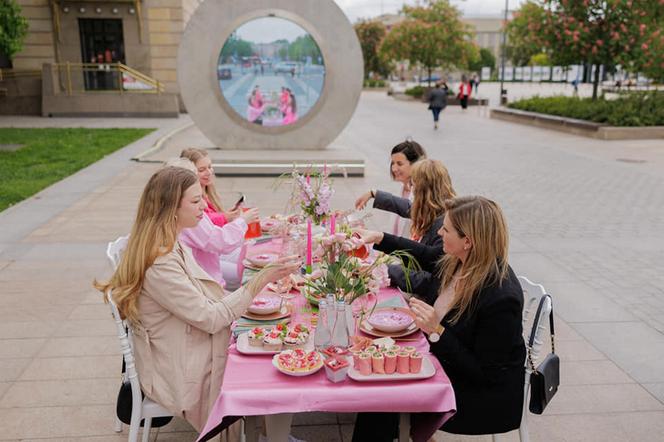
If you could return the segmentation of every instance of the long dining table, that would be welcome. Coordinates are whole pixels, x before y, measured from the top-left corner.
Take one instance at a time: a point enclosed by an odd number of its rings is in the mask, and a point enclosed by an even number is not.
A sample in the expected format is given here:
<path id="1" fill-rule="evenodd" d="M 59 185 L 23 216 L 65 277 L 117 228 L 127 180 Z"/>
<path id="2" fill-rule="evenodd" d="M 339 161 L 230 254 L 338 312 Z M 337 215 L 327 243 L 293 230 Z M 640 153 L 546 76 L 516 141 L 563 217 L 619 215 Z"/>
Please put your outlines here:
<path id="1" fill-rule="evenodd" d="M 327 379 L 324 368 L 309 376 L 295 377 L 281 373 L 272 364 L 272 355 L 248 355 L 240 353 L 235 341 L 229 346 L 227 363 L 221 389 L 198 441 L 208 441 L 240 417 L 246 417 L 245 430 L 247 442 L 257 441 L 256 418 L 265 416 L 268 439 L 272 442 L 279 442 L 286 439 L 290 425 L 292 414 L 308 412 L 336 412 L 343 413 L 366 412 L 400 412 L 399 441 L 408 441 L 410 436 L 416 442 L 428 440 L 442 424 L 454 414 L 456 407 L 454 392 L 448 377 L 437 359 L 429 353 L 429 345 L 423 333 L 418 330 L 400 341 L 397 337 L 397 344 L 413 346 L 430 359 L 435 369 L 435 374 L 428 379 L 359 382 L 348 377 L 343 381 L 334 383 Z M 290 302 L 291 317 L 290 324 L 312 325 L 313 312 L 303 295 L 296 295 Z M 400 292 L 390 287 L 379 290 L 377 303 L 394 306 L 406 304 Z M 274 250 L 278 245 L 273 242 L 265 242 L 251 247 L 247 252 L 249 256 Z"/>

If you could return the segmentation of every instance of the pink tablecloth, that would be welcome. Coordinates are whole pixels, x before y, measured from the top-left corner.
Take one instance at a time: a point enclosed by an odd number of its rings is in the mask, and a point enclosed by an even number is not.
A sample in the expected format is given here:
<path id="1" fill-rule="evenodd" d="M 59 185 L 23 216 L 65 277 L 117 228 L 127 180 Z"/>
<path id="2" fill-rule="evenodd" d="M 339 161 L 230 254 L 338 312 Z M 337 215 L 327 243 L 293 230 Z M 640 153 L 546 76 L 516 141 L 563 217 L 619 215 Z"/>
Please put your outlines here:
<path id="1" fill-rule="evenodd" d="M 329 412 L 402 412 L 421 413 L 411 417 L 411 434 L 414 441 L 426 441 L 455 411 L 456 406 L 454 393 L 448 377 L 435 357 L 428 355 L 436 368 L 436 373 L 432 378 L 416 381 L 382 382 L 358 382 L 349 378 L 339 383 L 333 383 L 328 380 L 323 369 L 314 375 L 303 377 L 292 377 L 281 373 L 273 367 L 269 355 L 249 356 L 238 353 L 233 343 L 230 348 L 222 389 L 198 440 L 207 440 L 216 434 L 229 423 L 221 421 L 231 416 L 250 416 L 318 411 Z M 310 314 L 300 313 L 307 300 L 299 296 L 292 300 L 294 307 L 293 323 L 309 323 Z M 418 338 L 418 342 L 401 342 L 402 345 L 413 345 L 424 352 L 428 352 L 428 343 L 420 331 L 408 338 Z M 399 295 L 397 290 L 386 288 L 379 293 L 379 302 Z"/>

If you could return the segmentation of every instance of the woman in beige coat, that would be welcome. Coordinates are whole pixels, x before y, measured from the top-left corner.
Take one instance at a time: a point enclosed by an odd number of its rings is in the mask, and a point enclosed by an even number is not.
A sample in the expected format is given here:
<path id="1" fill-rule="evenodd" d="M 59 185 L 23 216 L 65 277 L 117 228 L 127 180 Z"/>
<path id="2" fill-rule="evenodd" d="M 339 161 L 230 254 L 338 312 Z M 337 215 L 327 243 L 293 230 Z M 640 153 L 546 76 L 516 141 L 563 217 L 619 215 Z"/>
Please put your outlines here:
<path id="1" fill-rule="evenodd" d="M 166 167 L 155 173 L 146 186 L 140 201 L 137 215 L 126 250 L 116 272 L 107 283 L 96 283 L 96 287 L 105 293 L 110 291 L 121 313 L 131 326 L 134 333 L 134 348 L 137 368 L 142 389 L 145 395 L 191 423 L 198 432 L 202 429 L 220 390 L 227 357 L 231 323 L 241 315 L 251 303 L 254 296 L 269 282 L 277 280 L 297 270 L 299 263 L 285 259 L 259 273 L 248 285 L 226 295 L 221 286 L 199 267 L 188 249 L 176 240 L 181 229 L 194 227 L 202 217 L 206 206 L 197 176 L 191 171 L 177 167 Z"/>

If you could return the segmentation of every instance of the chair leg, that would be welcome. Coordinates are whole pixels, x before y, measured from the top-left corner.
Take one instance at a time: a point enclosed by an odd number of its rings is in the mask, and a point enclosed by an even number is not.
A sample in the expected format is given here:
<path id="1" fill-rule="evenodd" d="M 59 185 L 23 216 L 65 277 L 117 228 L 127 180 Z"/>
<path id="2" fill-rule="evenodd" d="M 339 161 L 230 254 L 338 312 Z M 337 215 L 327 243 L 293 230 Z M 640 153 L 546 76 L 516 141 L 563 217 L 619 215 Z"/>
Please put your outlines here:
<path id="1" fill-rule="evenodd" d="M 145 418 L 144 426 L 143 431 L 142 442 L 148 442 L 149 440 L 151 425 L 151 418 Z"/>
<path id="2" fill-rule="evenodd" d="M 117 416 L 115 417 L 114 430 L 117 433 L 121 433 L 123 429 L 123 424 Z"/>

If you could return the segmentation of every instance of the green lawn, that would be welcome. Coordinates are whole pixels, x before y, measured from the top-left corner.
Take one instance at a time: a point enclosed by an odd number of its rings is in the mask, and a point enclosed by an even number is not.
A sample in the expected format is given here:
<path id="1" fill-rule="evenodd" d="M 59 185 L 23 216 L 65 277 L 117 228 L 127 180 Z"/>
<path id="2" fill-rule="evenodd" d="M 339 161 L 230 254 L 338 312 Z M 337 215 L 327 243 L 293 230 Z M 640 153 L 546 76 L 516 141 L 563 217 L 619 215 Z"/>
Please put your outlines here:
<path id="1" fill-rule="evenodd" d="M 155 129 L 85 129 L 81 128 L 63 129 L 34 129 L 0 128 L 0 144 L 21 144 L 25 146 L 14 152 L 0 151 L 0 211 L 31 196 L 50 185 L 97 161 L 105 156 L 150 133 Z"/>

